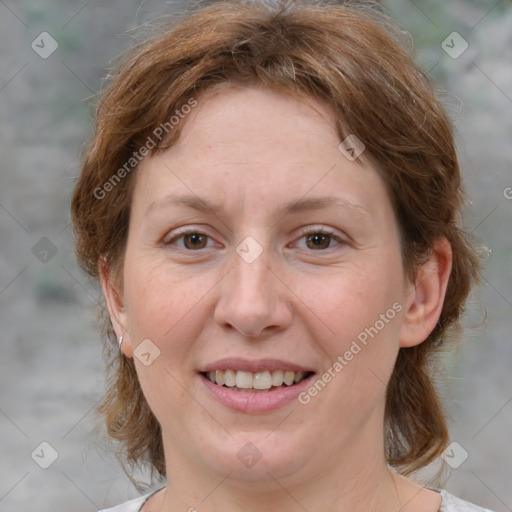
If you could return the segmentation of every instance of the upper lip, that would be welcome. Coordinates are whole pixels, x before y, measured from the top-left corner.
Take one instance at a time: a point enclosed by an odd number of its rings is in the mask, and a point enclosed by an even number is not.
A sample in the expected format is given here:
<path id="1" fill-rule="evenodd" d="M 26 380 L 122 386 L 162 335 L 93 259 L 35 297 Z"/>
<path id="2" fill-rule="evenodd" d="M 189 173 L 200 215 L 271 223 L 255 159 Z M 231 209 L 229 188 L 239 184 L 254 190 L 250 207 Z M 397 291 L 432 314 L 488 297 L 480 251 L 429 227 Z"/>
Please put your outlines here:
<path id="1" fill-rule="evenodd" d="M 255 373 L 266 371 L 272 371 L 279 370 L 299 372 L 314 372 L 312 369 L 292 362 L 276 359 L 269 358 L 254 360 L 250 360 L 234 357 L 230 357 L 228 358 L 223 358 L 206 365 L 199 370 L 201 372 L 206 372 L 218 370 L 240 370 Z"/>

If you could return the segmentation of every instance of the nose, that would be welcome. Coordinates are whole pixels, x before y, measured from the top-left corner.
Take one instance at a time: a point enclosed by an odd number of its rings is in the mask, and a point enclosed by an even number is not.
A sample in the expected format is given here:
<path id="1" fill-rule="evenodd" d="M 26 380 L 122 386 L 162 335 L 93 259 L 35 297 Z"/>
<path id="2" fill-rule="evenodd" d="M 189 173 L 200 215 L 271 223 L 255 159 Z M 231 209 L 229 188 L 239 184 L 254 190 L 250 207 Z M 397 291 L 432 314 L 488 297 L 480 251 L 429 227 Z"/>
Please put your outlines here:
<path id="1" fill-rule="evenodd" d="M 278 274 L 269 266 L 270 260 L 266 255 L 267 249 L 255 261 L 246 260 L 233 250 L 232 264 L 231 270 L 221 282 L 219 291 L 220 295 L 215 308 L 214 319 L 216 323 L 225 329 L 234 329 L 248 337 L 261 337 L 279 332 L 285 329 L 290 325 L 292 317 L 290 293 Z"/>

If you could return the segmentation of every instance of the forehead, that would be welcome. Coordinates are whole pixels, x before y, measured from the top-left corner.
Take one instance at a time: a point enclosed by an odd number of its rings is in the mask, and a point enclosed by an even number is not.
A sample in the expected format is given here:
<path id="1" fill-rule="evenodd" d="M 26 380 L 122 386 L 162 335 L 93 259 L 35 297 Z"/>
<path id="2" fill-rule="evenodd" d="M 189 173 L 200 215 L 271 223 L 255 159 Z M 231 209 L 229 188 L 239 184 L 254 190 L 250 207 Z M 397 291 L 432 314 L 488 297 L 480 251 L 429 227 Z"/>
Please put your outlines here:
<path id="1" fill-rule="evenodd" d="M 247 86 L 223 84 L 218 88 L 205 91 L 198 100 L 198 105 L 185 120 L 178 144 L 174 147 L 176 151 L 187 148 L 191 144 L 203 143 L 211 149 L 229 150 L 231 154 L 244 151 L 243 155 L 262 158 L 278 146 L 283 150 L 291 149 L 300 144 L 303 150 L 311 149 L 323 143 L 327 144 L 337 139 L 335 121 L 332 109 L 325 103 L 310 97 L 302 96 L 295 97 L 283 92 L 270 89 L 258 84 Z M 244 153 L 250 149 L 250 154 Z"/>
<path id="2" fill-rule="evenodd" d="M 143 161 L 139 168 L 138 191 L 146 210 L 150 209 L 173 193 L 198 197 L 196 203 L 209 201 L 239 214 L 244 205 L 254 211 L 258 205 L 270 212 L 270 204 L 281 210 L 296 199 L 329 196 L 366 208 L 381 206 L 376 200 L 376 195 L 388 196 L 379 175 L 369 164 L 347 159 L 338 148 L 340 142 L 333 113 L 329 106 L 312 98 L 297 98 L 262 87 L 230 87 L 205 92 L 199 97 L 197 106 L 184 118 L 180 138 L 173 147 Z"/>

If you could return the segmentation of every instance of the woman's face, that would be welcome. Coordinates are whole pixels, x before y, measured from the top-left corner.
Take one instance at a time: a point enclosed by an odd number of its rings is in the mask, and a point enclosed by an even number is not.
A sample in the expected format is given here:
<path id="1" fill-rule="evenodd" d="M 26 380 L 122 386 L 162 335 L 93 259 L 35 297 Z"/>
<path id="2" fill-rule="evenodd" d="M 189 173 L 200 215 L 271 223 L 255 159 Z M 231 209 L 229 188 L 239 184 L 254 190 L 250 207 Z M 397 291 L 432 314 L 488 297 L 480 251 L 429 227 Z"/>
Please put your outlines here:
<path id="1" fill-rule="evenodd" d="M 348 458 L 362 466 L 372 464 L 371 457 L 383 450 L 383 422 L 386 386 L 396 358 L 411 287 L 404 277 L 397 222 L 384 183 L 373 168 L 343 154 L 330 109 L 313 99 L 300 102 L 284 94 L 257 87 L 231 88 L 205 93 L 186 118 L 178 144 L 141 162 L 134 191 L 127 248 L 119 293 L 124 309 L 119 318 L 124 326 L 124 351 L 129 356 L 134 352 L 136 367 L 145 396 L 162 427 L 169 472 L 195 471 L 218 482 L 229 473 L 232 480 L 275 486 L 274 478 L 283 484 L 304 478 L 319 478 Z M 279 384 L 289 371 L 315 372 L 297 385 Z M 250 387 L 236 391 L 209 381 L 204 372 L 209 370 L 228 383 Z M 286 378 L 302 378 L 296 372 Z"/>

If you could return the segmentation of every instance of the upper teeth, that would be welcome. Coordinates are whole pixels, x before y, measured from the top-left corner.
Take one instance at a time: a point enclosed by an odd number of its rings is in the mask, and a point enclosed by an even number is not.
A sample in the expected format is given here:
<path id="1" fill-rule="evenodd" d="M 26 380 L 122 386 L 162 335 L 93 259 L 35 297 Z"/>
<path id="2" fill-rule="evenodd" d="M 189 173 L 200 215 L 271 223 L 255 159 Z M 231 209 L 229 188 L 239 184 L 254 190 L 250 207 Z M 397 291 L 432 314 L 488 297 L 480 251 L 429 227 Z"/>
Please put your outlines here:
<path id="1" fill-rule="evenodd" d="M 281 386 L 283 383 L 289 386 L 302 380 L 305 376 L 305 372 L 300 372 L 277 370 L 272 372 L 268 371 L 254 373 L 245 371 L 229 370 L 219 370 L 206 372 L 206 376 L 210 381 L 219 385 L 224 385 L 230 387 L 235 387 L 247 389 L 269 389 L 273 386 Z"/>

